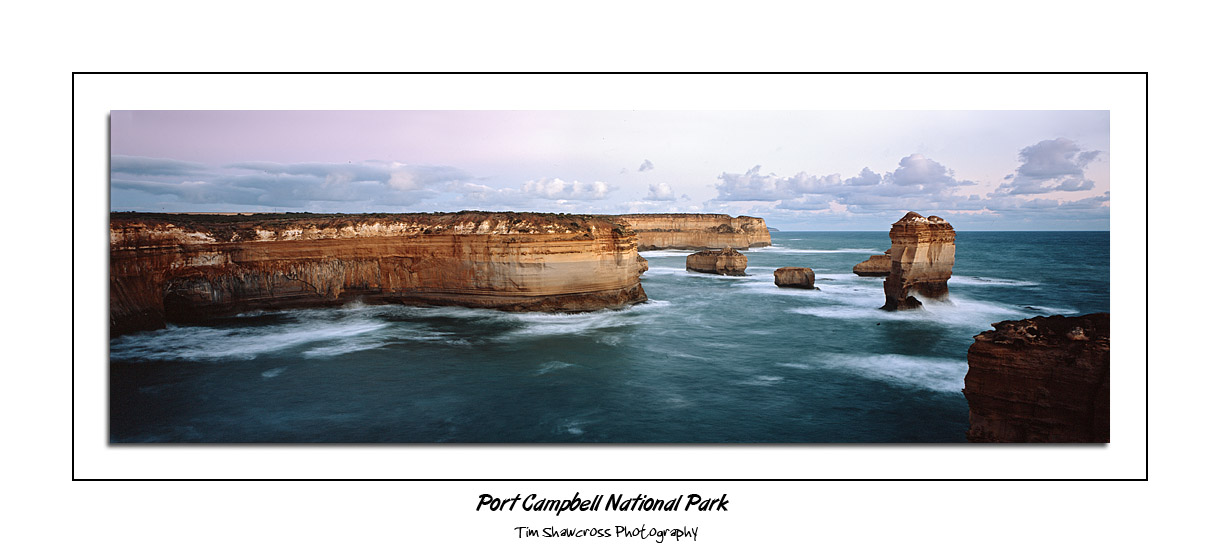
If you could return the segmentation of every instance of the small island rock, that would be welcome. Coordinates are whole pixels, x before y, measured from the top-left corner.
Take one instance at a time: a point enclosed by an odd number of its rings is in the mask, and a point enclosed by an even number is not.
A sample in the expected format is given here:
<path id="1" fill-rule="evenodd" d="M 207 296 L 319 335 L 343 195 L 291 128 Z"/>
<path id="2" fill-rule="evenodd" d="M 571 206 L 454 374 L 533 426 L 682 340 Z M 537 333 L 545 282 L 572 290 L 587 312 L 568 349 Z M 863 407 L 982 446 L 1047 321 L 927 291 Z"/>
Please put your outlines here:
<path id="1" fill-rule="evenodd" d="M 708 250 L 689 255 L 686 260 L 686 269 L 690 271 L 731 276 L 746 276 L 747 257 L 733 248 L 726 247 L 721 250 Z"/>
<path id="2" fill-rule="evenodd" d="M 799 267 L 782 267 L 774 270 L 774 281 L 777 287 L 788 287 L 810 289 L 816 289 L 815 284 L 815 273 L 811 268 Z"/>

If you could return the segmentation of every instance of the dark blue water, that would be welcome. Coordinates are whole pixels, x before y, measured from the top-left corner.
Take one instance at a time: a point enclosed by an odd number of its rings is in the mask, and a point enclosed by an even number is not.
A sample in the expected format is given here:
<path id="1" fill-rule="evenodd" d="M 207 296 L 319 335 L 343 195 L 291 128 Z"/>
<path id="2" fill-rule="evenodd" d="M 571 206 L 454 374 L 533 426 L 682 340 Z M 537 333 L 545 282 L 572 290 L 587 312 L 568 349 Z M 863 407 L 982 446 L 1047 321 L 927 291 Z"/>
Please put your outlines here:
<path id="1" fill-rule="evenodd" d="M 121 442 L 962 442 L 968 424 L 967 405 L 961 391 L 971 337 L 998 321 L 1044 315 L 1109 311 L 1109 232 L 959 232 L 950 304 L 929 304 L 923 312 L 884 313 L 882 279 L 855 277 L 850 267 L 889 246 L 886 232 L 777 232 L 772 247 L 747 251 L 750 277 L 735 278 L 685 272 L 685 252 L 647 252 L 651 268 L 642 278 L 651 302 L 628 309 L 576 315 L 514 314 L 469 309 L 353 305 L 343 308 L 245 314 L 205 326 L 185 326 L 121 337 L 111 342 L 111 441 Z M 771 272 L 780 265 L 813 267 L 820 291 L 778 289 Z"/>

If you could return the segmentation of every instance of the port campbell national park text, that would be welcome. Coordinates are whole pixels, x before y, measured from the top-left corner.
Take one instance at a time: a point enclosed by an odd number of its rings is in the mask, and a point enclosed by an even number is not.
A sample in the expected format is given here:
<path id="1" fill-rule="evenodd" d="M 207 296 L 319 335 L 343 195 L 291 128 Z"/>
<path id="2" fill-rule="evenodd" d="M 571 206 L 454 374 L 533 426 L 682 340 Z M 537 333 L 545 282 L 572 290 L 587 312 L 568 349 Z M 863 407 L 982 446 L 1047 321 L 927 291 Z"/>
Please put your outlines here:
<path id="1" fill-rule="evenodd" d="M 118 111 L 110 112 L 108 443 L 981 443 L 1109 443 L 1110 434 L 1110 111 Z"/>

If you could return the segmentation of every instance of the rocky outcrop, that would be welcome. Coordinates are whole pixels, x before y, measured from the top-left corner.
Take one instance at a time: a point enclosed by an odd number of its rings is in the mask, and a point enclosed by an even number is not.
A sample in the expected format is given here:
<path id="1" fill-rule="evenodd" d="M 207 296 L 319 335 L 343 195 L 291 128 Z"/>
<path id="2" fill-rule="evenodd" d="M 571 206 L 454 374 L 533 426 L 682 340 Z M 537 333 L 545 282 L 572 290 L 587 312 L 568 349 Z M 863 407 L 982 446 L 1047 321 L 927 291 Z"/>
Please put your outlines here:
<path id="1" fill-rule="evenodd" d="M 688 249 L 692 250 L 732 248 L 745 249 L 771 245 L 771 236 L 763 218 L 743 216 L 733 217 L 723 214 L 632 214 L 618 216 L 634 229 L 639 239 L 640 251 L 667 249 Z"/>
<path id="2" fill-rule="evenodd" d="M 613 217 L 541 214 L 465 212 L 444 214 L 319 215 L 313 214 L 204 215 L 112 213 L 110 228 L 110 298 L 112 334 L 163 327 L 166 322 L 191 321 L 248 310 L 342 304 L 357 299 L 371 303 L 468 306 L 518 311 L 578 312 L 626 306 L 647 300 L 638 278 L 648 265 L 637 253 L 635 235 Z"/>
<path id="3" fill-rule="evenodd" d="M 1109 442 L 1109 376 L 1110 370 L 1109 313 L 1100 313 L 1076 317 L 1052 316 L 996 323 L 993 330 L 978 334 L 967 355 L 969 367 L 963 392 L 969 404 L 970 422 L 967 438 L 973 442 L 1055 442 L 1064 443 Z"/>
<path id="4" fill-rule="evenodd" d="M 774 281 L 777 287 L 789 287 L 809 289 L 816 289 L 815 284 L 815 273 L 811 268 L 797 267 L 782 267 L 774 270 Z"/>
<path id="5" fill-rule="evenodd" d="M 731 276 L 746 276 L 747 257 L 733 248 L 726 247 L 721 250 L 715 251 L 703 251 L 687 256 L 686 261 L 686 269 L 690 271 Z"/>
<path id="6" fill-rule="evenodd" d="M 936 300 L 945 299 L 948 294 L 947 280 L 951 277 L 955 251 L 955 232 L 951 225 L 939 216 L 924 217 L 914 212 L 910 212 L 893 224 L 889 234 L 891 239 L 891 267 L 884 283 L 886 299 L 883 309 L 890 310 L 920 309 L 921 303 L 915 296 Z"/>
<path id="7" fill-rule="evenodd" d="M 889 275 L 893 263 L 888 250 L 884 254 L 871 256 L 866 260 L 853 266 L 853 273 L 859 276 L 878 276 L 883 277 Z"/>

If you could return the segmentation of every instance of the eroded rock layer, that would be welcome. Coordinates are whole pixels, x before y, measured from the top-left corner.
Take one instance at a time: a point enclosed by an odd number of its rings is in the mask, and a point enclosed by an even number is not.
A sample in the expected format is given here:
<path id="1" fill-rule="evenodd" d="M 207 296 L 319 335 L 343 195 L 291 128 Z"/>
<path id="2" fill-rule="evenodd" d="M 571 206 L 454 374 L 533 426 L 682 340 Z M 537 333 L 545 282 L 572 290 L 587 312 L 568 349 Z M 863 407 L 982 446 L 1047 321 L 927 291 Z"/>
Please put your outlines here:
<path id="1" fill-rule="evenodd" d="M 712 250 L 697 252 L 686 257 L 686 270 L 713 274 L 732 276 L 746 276 L 747 257 L 734 249 L 726 247 L 721 250 Z"/>
<path id="2" fill-rule="evenodd" d="M 963 392 L 969 404 L 970 422 L 967 438 L 973 442 L 1053 442 L 1064 443 L 1109 442 L 1109 313 L 1100 313 L 1076 317 L 1052 316 L 996 323 L 993 330 L 978 334 L 967 355 L 969 367 Z"/>
<path id="3" fill-rule="evenodd" d="M 948 294 L 947 280 L 951 277 L 955 252 L 955 231 L 949 223 L 937 216 L 924 217 L 914 212 L 908 212 L 903 218 L 893 224 L 889 234 L 891 239 L 890 257 L 892 265 L 884 283 L 886 299 L 883 309 L 890 310 L 917 309 L 922 304 L 914 295 L 929 299 L 944 299 Z"/>
<path id="4" fill-rule="evenodd" d="M 892 264 L 892 260 L 888 251 L 884 254 L 871 256 L 866 260 L 853 266 L 853 273 L 860 276 L 888 276 L 890 272 Z"/>
<path id="5" fill-rule="evenodd" d="M 693 250 L 730 248 L 745 249 L 771 245 L 771 236 L 763 218 L 743 216 L 733 217 L 723 214 L 634 214 L 619 216 L 637 232 L 640 251 L 667 249 L 689 249 Z"/>
<path id="6" fill-rule="evenodd" d="M 312 214 L 200 215 L 113 213 L 110 228 L 110 297 L 112 334 L 163 327 L 165 322 L 192 321 L 246 310 L 343 304 L 358 298 L 368 302 L 486 307 L 505 310 L 575 312 L 627 306 L 647 300 L 638 278 L 648 265 L 637 253 L 635 235 L 613 217 L 541 214 L 465 212 L 445 214 L 316 215 Z"/>
<path id="7" fill-rule="evenodd" d="M 782 267 L 775 270 L 773 274 L 776 286 L 781 287 L 789 287 L 809 289 L 816 289 L 815 284 L 815 273 L 811 268 L 799 267 Z"/>

